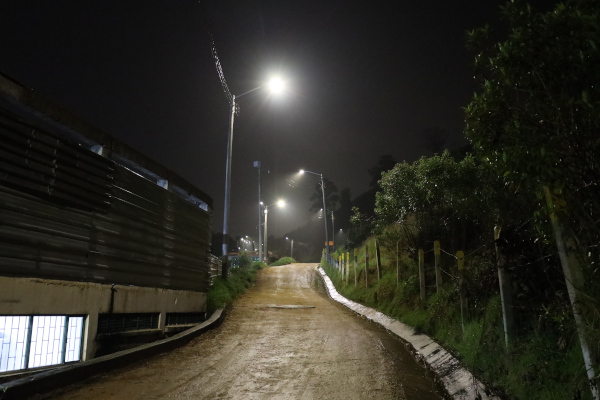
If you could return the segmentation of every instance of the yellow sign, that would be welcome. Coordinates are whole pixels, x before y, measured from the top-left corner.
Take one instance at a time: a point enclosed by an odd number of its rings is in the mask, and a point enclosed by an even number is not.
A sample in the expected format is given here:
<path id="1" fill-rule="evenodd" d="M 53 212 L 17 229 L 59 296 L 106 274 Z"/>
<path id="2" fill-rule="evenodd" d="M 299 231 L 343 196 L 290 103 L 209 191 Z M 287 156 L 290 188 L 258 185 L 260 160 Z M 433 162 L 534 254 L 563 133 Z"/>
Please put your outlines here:
<path id="1" fill-rule="evenodd" d="M 436 240 L 435 242 L 434 240 L 434 254 L 436 255 L 440 255 L 440 242 Z"/>

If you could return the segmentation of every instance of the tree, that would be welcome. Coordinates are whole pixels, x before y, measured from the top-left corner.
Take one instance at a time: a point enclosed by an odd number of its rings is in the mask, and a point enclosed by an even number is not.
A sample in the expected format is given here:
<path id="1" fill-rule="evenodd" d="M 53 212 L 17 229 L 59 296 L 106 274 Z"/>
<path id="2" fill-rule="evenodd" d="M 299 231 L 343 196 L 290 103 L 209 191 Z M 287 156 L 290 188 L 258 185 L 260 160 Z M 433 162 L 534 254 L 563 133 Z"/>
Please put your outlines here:
<path id="1" fill-rule="evenodd" d="M 493 221 L 498 216 L 497 205 L 498 198 L 495 188 L 499 186 L 489 166 L 476 162 L 475 157 L 469 156 L 457 163 L 446 150 L 442 155 L 422 158 L 413 164 L 401 163 L 385 174 L 380 181 L 381 190 L 377 193 L 376 210 L 379 225 L 388 225 L 395 222 L 405 221 L 410 214 L 414 217 L 416 227 L 422 240 L 429 241 L 436 239 L 444 240 L 451 244 L 457 237 L 462 238 L 456 245 L 462 249 L 466 248 L 468 240 L 477 240 L 482 235 L 489 235 Z"/>
<path id="2" fill-rule="evenodd" d="M 599 261 L 597 246 L 600 232 L 596 222 L 600 213 L 600 190 L 598 184 L 600 152 L 599 130 L 600 126 L 600 54 L 600 1 L 582 0 L 558 4 L 553 11 L 543 14 L 535 14 L 531 8 L 513 0 L 501 9 L 509 27 L 508 39 L 496 45 L 489 45 L 490 29 L 486 27 L 470 33 L 469 44 L 476 52 L 476 66 L 481 88 L 467 108 L 467 135 L 477 151 L 515 188 L 534 191 L 547 204 L 537 212 L 549 216 L 565 276 L 583 354 L 594 397 L 599 398 L 595 385 L 598 351 L 589 346 L 587 333 L 591 327 L 584 326 L 583 314 L 587 304 L 599 304 L 593 296 L 582 296 L 586 291 L 585 273 L 591 265 Z"/>

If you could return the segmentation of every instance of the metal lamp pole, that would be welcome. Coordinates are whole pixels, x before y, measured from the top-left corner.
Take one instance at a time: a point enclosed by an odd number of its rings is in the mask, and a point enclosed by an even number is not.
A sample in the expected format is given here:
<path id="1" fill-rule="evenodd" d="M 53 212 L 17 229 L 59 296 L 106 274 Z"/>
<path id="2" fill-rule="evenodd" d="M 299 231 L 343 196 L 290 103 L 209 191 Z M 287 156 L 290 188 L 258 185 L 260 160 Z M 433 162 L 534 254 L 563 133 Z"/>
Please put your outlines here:
<path id="1" fill-rule="evenodd" d="M 229 212 L 230 206 L 231 176 L 232 148 L 234 118 L 238 108 L 236 100 L 245 95 L 261 88 L 262 85 L 237 96 L 232 95 L 230 106 L 230 121 L 228 131 L 228 144 L 227 149 L 226 172 L 225 194 L 224 209 L 223 232 L 223 239 L 222 252 L 223 256 L 227 256 L 228 252 L 228 243 L 229 239 L 228 232 Z M 227 272 L 225 268 L 222 275 L 227 276 Z"/>
<path id="2" fill-rule="evenodd" d="M 263 261 L 262 239 L 261 235 L 262 229 L 262 213 L 261 206 L 262 208 L 261 195 L 260 174 L 261 166 L 261 162 L 255 160 L 254 165 L 258 170 L 258 227 L 258 235 L 259 257 L 259 261 Z"/>
<path id="3" fill-rule="evenodd" d="M 265 215 L 264 222 L 264 238 L 263 242 L 264 244 L 265 262 L 268 266 L 268 258 L 267 239 L 267 228 L 268 210 L 268 206 L 265 206 L 264 215 Z"/>
<path id="4" fill-rule="evenodd" d="M 327 221 L 327 214 L 325 196 L 325 188 L 323 174 L 316 173 L 311 171 L 304 170 L 300 170 L 300 173 L 309 173 L 320 177 L 322 193 L 323 205 L 323 218 L 325 226 L 326 249 L 327 258 L 328 257 L 330 253 L 328 236 Z"/>

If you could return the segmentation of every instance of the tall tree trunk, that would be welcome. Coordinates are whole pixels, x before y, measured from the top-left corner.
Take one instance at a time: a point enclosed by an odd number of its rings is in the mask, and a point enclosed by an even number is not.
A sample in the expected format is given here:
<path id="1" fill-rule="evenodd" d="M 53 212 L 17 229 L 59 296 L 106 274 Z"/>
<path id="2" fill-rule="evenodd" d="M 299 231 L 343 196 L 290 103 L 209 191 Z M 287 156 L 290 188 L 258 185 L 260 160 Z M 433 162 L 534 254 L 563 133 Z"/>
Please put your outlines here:
<path id="1" fill-rule="evenodd" d="M 595 383 L 595 369 L 597 366 L 597 360 L 589 345 L 581 315 L 581 304 L 582 300 L 581 291 L 585 283 L 581 263 L 584 254 L 577 239 L 573 233 L 569 228 L 566 216 L 566 207 L 563 201 L 554 198 L 550 189 L 544 185 L 544 191 L 547 204 L 549 208 L 553 230 L 569 295 L 586 369 L 587 375 L 591 382 Z M 600 399 L 597 387 L 592 383 L 591 387 L 593 398 L 596 400 Z"/>

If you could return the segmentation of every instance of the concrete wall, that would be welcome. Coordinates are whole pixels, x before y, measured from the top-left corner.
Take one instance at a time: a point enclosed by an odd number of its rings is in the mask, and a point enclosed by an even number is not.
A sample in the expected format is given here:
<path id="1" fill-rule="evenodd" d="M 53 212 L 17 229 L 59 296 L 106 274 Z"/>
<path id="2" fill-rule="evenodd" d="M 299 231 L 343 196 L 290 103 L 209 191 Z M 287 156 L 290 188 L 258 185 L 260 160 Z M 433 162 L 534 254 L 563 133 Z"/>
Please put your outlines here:
<path id="1" fill-rule="evenodd" d="M 83 360 L 92 359 L 97 349 L 95 341 L 98 321 L 98 314 L 109 312 L 111 299 L 111 285 L 92 283 L 29 278 L 0 277 L 0 315 L 86 315 L 82 356 Z M 164 332 L 166 313 L 177 312 L 206 312 L 206 293 L 166 289 L 115 285 L 113 313 L 160 313 L 159 328 Z"/>

